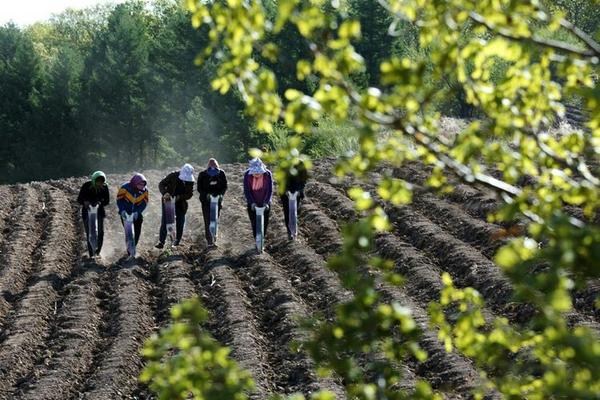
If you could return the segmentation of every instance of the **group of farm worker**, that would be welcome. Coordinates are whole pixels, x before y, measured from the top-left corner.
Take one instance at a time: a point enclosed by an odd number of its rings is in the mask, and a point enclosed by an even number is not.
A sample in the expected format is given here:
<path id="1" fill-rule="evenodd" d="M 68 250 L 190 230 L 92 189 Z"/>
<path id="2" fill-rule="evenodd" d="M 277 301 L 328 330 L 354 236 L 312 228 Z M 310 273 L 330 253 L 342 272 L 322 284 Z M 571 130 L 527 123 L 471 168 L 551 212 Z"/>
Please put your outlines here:
<path id="1" fill-rule="evenodd" d="M 82 205 L 82 218 L 88 242 L 88 252 L 90 257 L 100 254 L 103 245 L 105 208 L 109 203 L 109 193 L 106 176 L 101 170 L 92 174 L 91 179 L 82 185 L 77 201 Z M 165 204 L 175 198 L 175 223 L 176 235 L 172 245 L 177 246 L 182 239 L 189 199 L 193 198 L 194 178 L 194 167 L 186 163 L 180 169 L 169 174 L 159 182 L 158 188 L 162 196 L 162 218 L 159 233 L 159 240 L 155 247 L 163 249 L 167 234 Z M 256 236 L 256 207 L 264 207 L 264 232 L 266 236 L 274 185 L 272 174 L 259 157 L 251 160 L 243 178 L 244 193 L 247 203 L 247 212 L 252 226 L 253 236 Z M 117 192 L 117 205 L 122 225 L 128 216 L 133 216 L 135 245 L 139 242 L 146 207 L 149 200 L 149 195 L 146 178 L 141 173 L 135 173 L 129 181 L 122 184 Z M 212 158 L 208 161 L 207 168 L 199 173 L 197 180 L 197 189 L 202 208 L 206 239 L 209 247 L 214 246 L 215 241 L 209 229 L 211 196 L 218 197 L 219 216 L 222 209 L 223 198 L 227 190 L 227 178 L 225 172 L 220 168 L 216 159 Z M 308 176 L 305 166 L 300 162 L 295 175 L 289 175 L 285 183 L 286 193 L 280 196 L 289 239 L 293 239 L 289 227 L 289 205 L 287 192 L 297 192 L 298 207 L 304 196 L 304 189 Z M 97 217 L 97 247 L 95 251 L 89 243 L 88 210 L 90 206 L 98 206 Z"/>

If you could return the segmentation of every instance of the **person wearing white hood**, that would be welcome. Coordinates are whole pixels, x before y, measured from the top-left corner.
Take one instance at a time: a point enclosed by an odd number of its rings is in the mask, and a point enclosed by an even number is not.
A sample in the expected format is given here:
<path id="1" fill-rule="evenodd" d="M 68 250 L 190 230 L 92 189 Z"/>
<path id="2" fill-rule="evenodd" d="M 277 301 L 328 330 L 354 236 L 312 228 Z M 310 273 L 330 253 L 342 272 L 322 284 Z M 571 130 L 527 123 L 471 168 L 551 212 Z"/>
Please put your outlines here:
<path id="1" fill-rule="evenodd" d="M 163 198 L 162 205 L 162 217 L 159 235 L 159 241 L 154 247 L 163 249 L 167 234 L 165 212 L 165 202 L 169 201 L 175 197 L 176 233 L 176 239 L 173 243 L 174 246 L 178 246 L 182 238 L 185 221 L 185 217 L 188 207 L 187 201 L 193 196 L 194 181 L 194 169 L 192 165 L 186 163 L 182 168 L 167 175 L 159 184 L 159 190 Z"/>
<path id="2" fill-rule="evenodd" d="M 256 207 L 265 207 L 264 214 L 264 235 L 266 236 L 269 221 L 270 209 L 273 191 L 273 182 L 272 173 L 267 168 L 260 158 L 255 158 L 250 161 L 249 166 L 244 175 L 243 184 L 244 192 L 247 202 L 247 211 L 251 224 L 254 238 L 256 235 Z"/>

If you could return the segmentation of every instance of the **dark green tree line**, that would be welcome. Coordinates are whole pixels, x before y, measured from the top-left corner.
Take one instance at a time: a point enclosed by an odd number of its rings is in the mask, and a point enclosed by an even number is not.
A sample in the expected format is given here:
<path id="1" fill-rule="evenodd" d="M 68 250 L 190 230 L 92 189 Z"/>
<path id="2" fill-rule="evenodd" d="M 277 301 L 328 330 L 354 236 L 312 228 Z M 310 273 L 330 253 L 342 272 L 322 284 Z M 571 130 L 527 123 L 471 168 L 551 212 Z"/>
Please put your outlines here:
<path id="1" fill-rule="evenodd" d="M 198 50 L 206 40 L 206 32 L 199 32 L 191 27 L 189 13 L 176 0 L 156 0 L 149 5 L 145 2 L 132 0 L 117 6 L 98 6 L 83 10 L 68 10 L 46 22 L 23 28 L 10 23 L 0 28 L 0 133 L 4 142 L 0 154 L 0 182 L 4 183 L 87 174 L 92 169 L 119 171 L 176 165 L 184 160 L 203 163 L 206 157 L 214 155 L 225 161 L 234 161 L 243 157 L 249 147 L 258 145 L 250 133 L 253 127 L 241 111 L 243 107 L 238 95 L 221 96 L 211 90 L 209 77 L 213 72 L 215 63 L 207 63 L 200 69 L 193 63 Z"/>
<path id="2" fill-rule="evenodd" d="M 120 5 L 101 5 L 81 10 L 68 10 L 47 20 L 25 28 L 9 24 L 0 27 L 0 133 L 3 145 L 0 151 L 0 182 L 5 183 L 86 174 L 98 168 L 113 172 L 152 167 L 161 168 L 187 161 L 203 163 L 207 156 L 213 155 L 224 161 L 244 161 L 249 147 L 275 146 L 279 141 L 257 134 L 255 123 L 244 110 L 244 94 L 235 88 L 223 95 L 213 90 L 211 82 L 224 53 L 216 52 L 200 66 L 194 64 L 199 51 L 208 44 L 208 29 L 195 30 L 190 23 L 191 16 L 179 0 L 129 1 Z M 340 3 L 341 14 L 361 22 L 361 36 L 355 44 L 364 61 L 365 69 L 351 77 L 357 88 L 365 88 L 381 81 L 380 63 L 390 55 L 412 58 L 428 58 L 428 50 L 419 47 L 416 26 L 405 20 L 396 20 L 376 1 L 348 0 Z M 255 60 L 269 67 L 277 78 L 279 96 L 286 87 L 313 94 L 318 88 L 314 75 L 301 70 L 299 61 L 310 57 L 311 47 L 294 24 L 288 24 L 269 33 L 272 46 L 261 49 Z M 462 117 L 473 117 L 473 109 L 457 82 L 447 76 L 425 81 L 427 85 L 447 88 L 450 95 L 436 99 L 440 113 Z M 554 0 L 544 2 L 565 13 L 577 26 L 593 36 L 598 30 L 599 13 L 591 0 L 564 1 Z M 324 155 L 348 145 L 330 146 L 327 140 L 316 140 L 305 144 L 307 154 Z M 267 17 L 272 20 L 278 11 L 279 0 L 264 1 Z M 345 127 L 326 120 L 317 123 L 323 126 L 323 135 L 332 130 L 345 131 Z M 356 142 L 358 134 L 339 136 L 351 144 Z M 278 134 L 292 134 L 292 130 L 282 127 Z M 461 34 L 467 38 L 475 34 L 468 29 Z"/>

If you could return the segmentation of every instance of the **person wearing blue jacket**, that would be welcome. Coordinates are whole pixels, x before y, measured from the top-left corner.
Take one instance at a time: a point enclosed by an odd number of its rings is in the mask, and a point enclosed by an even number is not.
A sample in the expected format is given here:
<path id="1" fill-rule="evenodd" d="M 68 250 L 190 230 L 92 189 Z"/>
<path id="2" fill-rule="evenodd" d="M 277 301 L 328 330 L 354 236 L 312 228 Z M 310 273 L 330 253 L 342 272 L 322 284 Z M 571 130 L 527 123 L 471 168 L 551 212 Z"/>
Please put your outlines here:
<path id="1" fill-rule="evenodd" d="M 135 173 L 129 182 L 124 183 L 120 188 L 117 194 L 117 204 L 122 223 L 123 223 L 128 214 L 133 214 L 135 233 L 135 244 L 137 245 L 140 237 L 143 220 L 143 213 L 148 203 L 149 197 L 147 187 L 147 181 L 143 174 Z"/>

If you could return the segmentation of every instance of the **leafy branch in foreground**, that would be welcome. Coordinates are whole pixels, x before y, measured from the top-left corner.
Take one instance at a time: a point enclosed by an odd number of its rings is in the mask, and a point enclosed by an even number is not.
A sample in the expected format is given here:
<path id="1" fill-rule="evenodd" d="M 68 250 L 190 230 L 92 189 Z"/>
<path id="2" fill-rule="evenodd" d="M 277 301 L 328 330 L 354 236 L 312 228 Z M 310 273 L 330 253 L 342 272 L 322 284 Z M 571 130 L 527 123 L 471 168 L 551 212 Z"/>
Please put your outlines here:
<path id="1" fill-rule="evenodd" d="M 353 44 L 361 38 L 361 24 L 349 18 L 340 1 L 309 0 L 233 0 L 210 2 L 188 0 L 195 27 L 206 26 L 211 41 L 197 61 L 217 53 L 221 62 L 212 86 L 223 93 L 237 89 L 246 103 L 246 112 L 255 118 L 259 129 L 269 132 L 280 121 L 297 134 L 287 149 L 296 152 L 298 137 L 309 135 L 317 121 L 325 117 L 340 121 L 352 120 L 361 130 L 358 152 L 338 164 L 337 173 L 361 175 L 385 163 L 396 165 L 417 160 L 432 170 L 428 183 L 436 189 L 451 190 L 453 174 L 464 182 L 482 185 L 498 194 L 506 204 L 488 218 L 492 221 L 525 223 L 524 236 L 516 238 L 498 252 L 495 259 L 513 285 L 514 300 L 533 307 L 534 319 L 513 322 L 500 315 L 488 326 L 479 315 L 484 301 L 474 289 L 453 287 L 449 276 L 443 275 L 446 286 L 439 303 L 431 305 L 432 320 L 448 349 L 455 348 L 474 359 L 485 380 L 477 395 L 493 390 L 509 398 L 545 398 L 556 396 L 591 398 L 600 388 L 600 345 L 596 331 L 567 323 L 566 315 L 573 312 L 573 294 L 590 280 L 600 276 L 600 228 L 597 223 L 600 201 L 598 170 L 600 150 L 600 91 L 596 81 L 599 44 L 560 15 L 546 10 L 537 0 L 514 1 L 504 0 L 460 1 L 380 0 L 393 18 L 410 22 L 418 32 L 419 46 L 427 56 L 411 58 L 391 55 L 381 63 L 381 79 L 379 87 L 360 87 L 352 78 L 364 71 L 365 63 Z M 346 379 L 348 394 L 367 399 L 400 398 L 406 394 L 395 389 L 399 376 L 393 365 L 412 353 L 410 343 L 414 340 L 410 315 L 395 312 L 397 305 L 380 303 L 371 281 L 363 279 L 357 270 L 369 261 L 363 257 L 370 250 L 374 232 L 387 226 L 384 214 L 364 195 L 354 201 L 368 216 L 344 230 L 344 250 L 330 263 L 356 295 L 354 300 L 337 308 L 337 321 L 318 325 L 308 346 L 318 363 Z M 278 79 L 262 60 L 277 62 L 279 56 L 273 39 L 285 26 L 293 26 L 307 42 L 312 54 L 295 65 L 298 81 L 311 80 L 311 91 L 278 87 Z M 456 95 L 459 90 L 482 117 L 451 138 L 445 135 L 435 108 L 435 100 Z M 585 131 L 548 133 L 557 116 L 565 114 L 563 102 L 569 96 L 579 96 L 592 115 Z M 389 198 L 406 199 L 406 185 L 392 185 L 384 178 L 381 189 Z M 383 364 L 358 364 L 362 351 L 385 354 Z M 281 172 L 289 170 L 297 158 L 282 150 L 272 161 L 282 160 Z M 424 383 L 412 395 L 435 396 Z M 490 73 L 498 63 L 504 65 L 499 77 Z M 459 312 L 449 323 L 446 313 L 453 311 L 456 306 Z M 554 38 L 568 34 L 575 44 Z M 442 81 L 458 82 L 452 86 L 435 85 Z M 350 330 L 357 341 L 344 334 Z"/>

